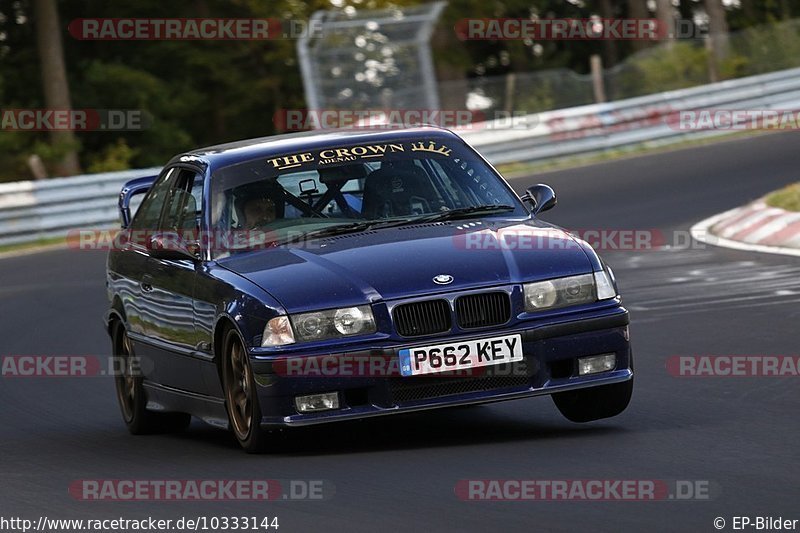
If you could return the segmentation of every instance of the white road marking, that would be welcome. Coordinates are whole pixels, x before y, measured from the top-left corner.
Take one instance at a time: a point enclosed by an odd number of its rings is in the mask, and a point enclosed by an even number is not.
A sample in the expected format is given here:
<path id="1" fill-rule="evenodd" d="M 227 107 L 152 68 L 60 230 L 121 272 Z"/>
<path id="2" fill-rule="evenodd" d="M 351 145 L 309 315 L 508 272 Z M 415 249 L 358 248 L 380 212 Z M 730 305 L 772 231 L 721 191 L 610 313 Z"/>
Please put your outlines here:
<path id="1" fill-rule="evenodd" d="M 644 254 L 636 258 L 618 256 L 622 264 L 612 265 L 618 273 L 623 303 L 634 313 L 642 313 L 644 319 L 684 313 L 713 312 L 723 309 L 735 309 L 787 304 L 796 301 L 800 291 L 800 263 L 764 264 L 758 261 L 720 262 L 719 253 L 712 250 L 677 250 Z"/>

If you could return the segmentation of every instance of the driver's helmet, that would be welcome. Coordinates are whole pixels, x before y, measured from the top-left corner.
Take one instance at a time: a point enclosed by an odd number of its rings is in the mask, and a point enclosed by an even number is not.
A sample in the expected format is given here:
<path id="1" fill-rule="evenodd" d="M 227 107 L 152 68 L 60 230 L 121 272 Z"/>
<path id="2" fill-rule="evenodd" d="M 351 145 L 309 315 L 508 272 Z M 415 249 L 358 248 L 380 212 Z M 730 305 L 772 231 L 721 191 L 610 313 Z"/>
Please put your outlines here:
<path id="1" fill-rule="evenodd" d="M 248 205 L 254 202 L 265 203 L 265 208 L 274 212 L 274 217 L 278 218 L 282 217 L 283 205 L 283 189 L 273 180 L 262 180 L 236 187 L 233 192 L 234 200 L 234 207 L 237 213 L 237 219 L 242 223 L 245 218 L 245 212 Z"/>

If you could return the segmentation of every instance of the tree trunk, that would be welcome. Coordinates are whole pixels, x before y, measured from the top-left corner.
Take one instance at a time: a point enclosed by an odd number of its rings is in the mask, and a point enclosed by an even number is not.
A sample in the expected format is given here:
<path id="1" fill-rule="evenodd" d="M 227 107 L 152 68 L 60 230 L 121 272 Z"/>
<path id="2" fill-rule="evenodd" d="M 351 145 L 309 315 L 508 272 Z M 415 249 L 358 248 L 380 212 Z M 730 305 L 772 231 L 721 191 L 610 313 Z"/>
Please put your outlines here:
<path id="1" fill-rule="evenodd" d="M 36 20 L 36 34 L 45 104 L 48 109 L 61 110 L 71 109 L 70 93 L 67 79 L 61 38 L 62 30 L 55 0 L 35 0 L 34 5 Z M 49 134 L 51 143 L 54 147 L 65 150 L 63 158 L 57 165 L 56 175 L 73 175 L 81 173 L 77 151 L 79 145 L 73 131 L 64 130 L 51 130 Z"/>
<path id="2" fill-rule="evenodd" d="M 608 39 L 603 39 L 602 43 L 603 45 L 602 51 L 603 61 L 606 69 L 612 67 L 618 63 L 618 53 L 616 40 Z M 612 19 L 616 18 L 613 6 L 611 0 L 600 0 L 600 6 L 601 18 L 606 19 Z"/>
<path id="3" fill-rule="evenodd" d="M 713 61 L 712 76 L 712 81 L 718 81 L 721 62 L 729 56 L 729 27 L 726 18 L 726 13 L 721 0 L 705 0 L 705 7 L 709 20 L 709 30 L 708 43 L 710 55 L 710 60 Z"/>
<path id="4" fill-rule="evenodd" d="M 671 41 L 675 38 L 673 34 L 675 27 L 674 9 L 671 3 L 671 0 L 656 0 L 656 17 L 659 22 L 659 29 L 664 41 Z"/>
<path id="5" fill-rule="evenodd" d="M 748 24 L 753 25 L 763 22 L 756 9 L 756 5 L 755 4 L 757 0 L 741 0 L 741 5 L 742 13 L 747 20 L 748 20 Z"/>
<path id="6" fill-rule="evenodd" d="M 647 0 L 627 0 L 628 12 L 628 17 L 634 19 L 645 19 L 649 18 L 649 11 L 647 7 Z M 630 42 L 634 51 L 640 51 L 648 47 L 649 43 L 644 40 L 634 40 Z"/>

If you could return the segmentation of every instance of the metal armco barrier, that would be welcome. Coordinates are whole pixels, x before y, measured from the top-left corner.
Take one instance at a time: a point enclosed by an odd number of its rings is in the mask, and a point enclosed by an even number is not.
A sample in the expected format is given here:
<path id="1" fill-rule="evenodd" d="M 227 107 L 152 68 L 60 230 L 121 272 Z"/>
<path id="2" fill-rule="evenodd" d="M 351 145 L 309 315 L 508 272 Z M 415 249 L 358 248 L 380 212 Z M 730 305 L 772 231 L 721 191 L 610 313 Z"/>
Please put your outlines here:
<path id="1" fill-rule="evenodd" d="M 117 201 L 122 185 L 130 179 L 157 174 L 161 168 L 144 169 L 60 178 L 38 181 L 27 181 L 0 184 L 0 246 L 66 236 L 68 230 L 86 228 L 103 228 L 119 224 Z"/>
<path id="2" fill-rule="evenodd" d="M 545 112 L 504 120 L 475 124 L 458 132 L 492 163 L 532 162 L 553 158 L 586 154 L 645 145 L 657 145 L 729 133 L 736 130 L 714 130 L 682 129 L 677 122 L 679 111 L 716 109 L 727 110 L 800 110 L 800 68 L 630 99 Z M 159 168 L 146 169 L 34 181 L 0 184 L 0 245 L 12 244 L 65 236 L 69 230 L 112 227 L 118 224 L 117 198 L 122 184 L 130 179 L 159 173 Z"/>
<path id="3" fill-rule="evenodd" d="M 481 153 L 493 164 L 517 162 L 533 162 L 551 158 L 579 155 L 644 145 L 659 145 L 678 141 L 725 134 L 736 130 L 713 129 L 701 130 L 681 129 L 679 122 L 679 111 L 716 109 L 723 110 L 800 110 L 800 68 L 701 86 L 601 104 L 596 104 L 515 117 L 516 125 L 507 120 L 479 123 L 458 132 L 469 142 L 480 149 Z"/>

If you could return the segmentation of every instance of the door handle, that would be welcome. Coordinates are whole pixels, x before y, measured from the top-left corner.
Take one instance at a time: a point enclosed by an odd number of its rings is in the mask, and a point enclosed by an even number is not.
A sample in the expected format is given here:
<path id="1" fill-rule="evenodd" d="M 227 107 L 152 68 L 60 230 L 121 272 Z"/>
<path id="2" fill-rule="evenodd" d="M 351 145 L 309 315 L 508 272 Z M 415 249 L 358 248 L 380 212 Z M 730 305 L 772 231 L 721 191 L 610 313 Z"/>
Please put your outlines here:
<path id="1" fill-rule="evenodd" d="M 143 292 L 150 292 L 153 290 L 152 281 L 152 277 L 149 275 L 145 275 L 142 279 L 140 285 Z"/>

